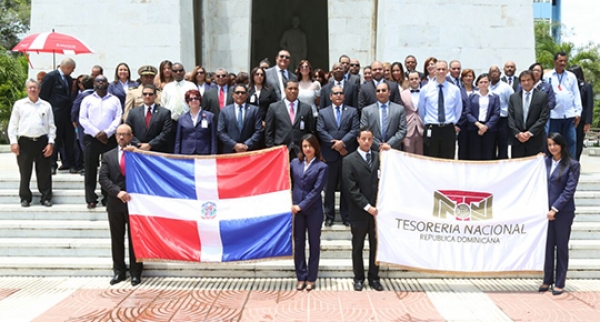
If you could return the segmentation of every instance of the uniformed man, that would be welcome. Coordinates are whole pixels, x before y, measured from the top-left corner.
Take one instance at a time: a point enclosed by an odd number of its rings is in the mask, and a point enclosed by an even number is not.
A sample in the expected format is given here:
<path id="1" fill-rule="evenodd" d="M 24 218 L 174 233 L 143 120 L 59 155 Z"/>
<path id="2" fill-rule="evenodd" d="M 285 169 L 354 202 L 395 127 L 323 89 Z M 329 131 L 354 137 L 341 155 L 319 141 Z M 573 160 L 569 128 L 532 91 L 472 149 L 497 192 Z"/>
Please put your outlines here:
<path id="1" fill-rule="evenodd" d="M 152 85 L 155 77 L 159 71 L 156 68 L 150 65 L 145 65 L 138 68 L 138 73 L 140 77 L 140 85 L 132 88 L 130 87 L 127 93 L 124 107 L 123 116 L 123 121 L 126 121 L 130 110 L 135 107 L 143 105 L 143 101 L 142 90 L 145 85 Z M 160 104 L 161 91 L 156 91 L 155 104 Z"/>

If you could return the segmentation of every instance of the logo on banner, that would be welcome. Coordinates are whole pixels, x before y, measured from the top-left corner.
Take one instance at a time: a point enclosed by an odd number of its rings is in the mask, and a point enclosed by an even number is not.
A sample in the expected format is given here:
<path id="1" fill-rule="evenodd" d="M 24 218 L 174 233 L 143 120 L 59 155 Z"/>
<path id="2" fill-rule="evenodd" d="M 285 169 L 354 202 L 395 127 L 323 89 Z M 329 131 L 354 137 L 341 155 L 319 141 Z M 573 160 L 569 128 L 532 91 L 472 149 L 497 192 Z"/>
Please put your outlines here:
<path id="1" fill-rule="evenodd" d="M 493 201 L 493 197 L 492 193 L 452 190 L 438 190 L 434 192 L 434 199 L 433 216 L 441 219 L 452 218 L 459 221 L 470 221 L 489 220 L 493 218 L 492 205 Z"/>
<path id="2" fill-rule="evenodd" d="M 214 219 L 216 216 L 216 204 L 212 202 L 207 202 L 201 205 L 201 218 L 204 219 Z"/>

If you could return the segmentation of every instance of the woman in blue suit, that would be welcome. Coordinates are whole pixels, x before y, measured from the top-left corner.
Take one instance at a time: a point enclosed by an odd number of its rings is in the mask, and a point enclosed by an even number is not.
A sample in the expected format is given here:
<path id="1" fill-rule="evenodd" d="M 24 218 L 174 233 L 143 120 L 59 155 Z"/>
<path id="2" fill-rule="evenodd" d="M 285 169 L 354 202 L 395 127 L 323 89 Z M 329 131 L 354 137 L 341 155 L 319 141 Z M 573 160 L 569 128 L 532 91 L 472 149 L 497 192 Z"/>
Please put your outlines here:
<path id="1" fill-rule="evenodd" d="M 474 91 L 468 98 L 466 106 L 466 115 L 468 122 L 467 130 L 469 147 L 468 150 L 470 160 L 492 160 L 494 155 L 495 141 L 497 129 L 497 124 L 500 117 L 500 104 L 499 97 L 489 92 L 489 86 L 490 82 L 488 74 L 484 73 L 478 77 L 476 83 L 479 89 L 478 91 Z"/>
<path id="2" fill-rule="evenodd" d="M 550 133 L 547 140 L 550 155 L 545 158 L 548 176 L 548 189 L 549 211 L 547 215 L 549 220 L 543 283 L 539 288 L 540 292 L 548 291 L 551 285 L 554 284 L 552 291 L 553 296 L 563 294 L 568 266 L 568 246 L 575 209 L 574 197 L 580 174 L 580 164 L 570 156 L 566 141 L 559 133 Z M 556 277 L 554 273 L 555 246 L 556 248 Z"/>
<path id="3" fill-rule="evenodd" d="M 123 109 L 128 89 L 136 87 L 140 84 L 134 81 L 131 81 L 131 75 L 129 66 L 123 62 L 118 64 L 116 68 L 115 73 L 114 81 L 110 83 L 108 88 L 108 92 L 115 96 L 120 100 Z"/>
<path id="4" fill-rule="evenodd" d="M 292 183 L 292 212 L 294 216 L 294 239 L 295 243 L 294 256 L 295 268 L 298 282 L 297 290 L 302 291 L 305 287 L 307 291 L 314 289 L 314 284 L 317 278 L 320 254 L 320 241 L 321 229 L 324 217 L 321 193 L 326 184 L 328 169 L 321 156 L 320 146 L 317 137 L 311 134 L 307 134 L 301 138 L 301 151 L 296 159 L 290 163 Z M 307 266 L 305 255 L 306 231 L 308 231 L 309 249 L 309 261 Z"/>
<path id="5" fill-rule="evenodd" d="M 217 154 L 217 124 L 214 118 L 214 114 L 200 109 L 201 95 L 198 90 L 188 90 L 185 95 L 185 99 L 190 108 L 189 112 L 182 115 L 177 122 L 177 127 L 174 152 L 176 154 L 193 154 L 206 155 Z"/>

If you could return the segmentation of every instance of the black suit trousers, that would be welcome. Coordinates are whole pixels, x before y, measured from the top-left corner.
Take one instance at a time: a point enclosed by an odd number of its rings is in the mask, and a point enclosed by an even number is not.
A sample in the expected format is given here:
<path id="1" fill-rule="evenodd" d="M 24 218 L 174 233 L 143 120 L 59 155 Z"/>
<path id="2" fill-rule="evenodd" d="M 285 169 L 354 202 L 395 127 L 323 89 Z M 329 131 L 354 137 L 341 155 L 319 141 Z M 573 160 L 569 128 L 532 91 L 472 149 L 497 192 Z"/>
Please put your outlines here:
<path id="1" fill-rule="evenodd" d="M 42 150 L 48 145 L 48 139 L 45 135 L 35 141 L 24 137 L 19 138 L 18 142 L 20 151 L 17 160 L 19 166 L 20 178 L 19 196 L 21 201 L 32 202 L 32 194 L 30 188 L 30 183 L 33 166 L 34 161 L 35 165 L 38 188 L 41 194 L 41 201 L 51 200 L 52 198 L 51 159 L 44 157 Z"/>
<path id="2" fill-rule="evenodd" d="M 125 274 L 126 270 L 126 265 L 124 260 L 125 256 L 124 237 L 125 239 L 125 229 L 127 228 L 129 250 L 130 270 L 130 275 L 133 277 L 140 277 L 142 272 L 143 267 L 143 263 L 137 263 L 131 237 L 131 232 L 129 222 L 129 216 L 127 211 L 117 212 L 108 212 L 109 223 L 111 238 L 111 249 L 113 264 L 113 269 L 115 274 Z"/>
<path id="3" fill-rule="evenodd" d="M 70 116 L 59 114 L 54 117 L 56 129 L 55 148 L 54 146 L 52 157 L 52 167 L 57 168 L 58 155 L 62 148 L 64 148 L 64 157 L 61 161 L 63 166 L 67 166 L 71 168 L 76 168 L 75 161 L 74 145 L 75 143 L 75 130 L 70 120 Z"/>
<path id="4" fill-rule="evenodd" d="M 84 135 L 84 162 L 85 176 L 84 178 L 85 194 L 86 203 L 98 203 L 98 196 L 95 192 L 97 184 L 98 174 L 99 159 L 102 154 L 116 147 L 117 145 L 114 135 L 108 139 L 108 143 L 104 144 L 95 138 L 89 135 Z M 100 189 L 105 200 L 107 200 L 107 193 L 104 189 Z"/>
<path id="5" fill-rule="evenodd" d="M 342 186 L 342 163 L 343 159 L 340 158 L 335 161 L 327 162 L 328 168 L 328 180 L 325 188 L 324 207 L 326 218 L 333 221 L 335 218 L 335 192 L 337 189 L 339 183 L 340 197 L 340 215 L 343 222 L 349 222 L 348 206 L 344 190 Z"/>
<path id="6" fill-rule="evenodd" d="M 442 127 L 435 125 L 430 125 L 431 133 L 431 137 L 427 137 L 427 135 L 423 138 L 424 152 L 425 155 L 438 158 L 450 159 L 454 159 L 455 153 L 455 141 L 456 133 L 453 124 L 448 124 Z M 425 130 L 427 134 L 427 125 Z"/>
<path id="7" fill-rule="evenodd" d="M 366 235 L 368 234 L 369 238 L 369 259 L 368 278 L 369 282 L 375 281 L 379 281 L 379 266 L 375 265 L 375 260 L 377 245 L 377 240 L 375 234 L 375 225 L 374 218 L 372 217 L 365 221 L 355 221 L 351 222 L 352 244 L 352 261 L 354 276 L 354 281 L 365 281 L 363 256 L 362 255 Z"/>
<path id="8" fill-rule="evenodd" d="M 496 144 L 497 152 L 496 159 L 508 159 L 509 132 L 508 121 L 508 117 L 500 117 L 499 122 L 498 120 L 497 127 Z"/>

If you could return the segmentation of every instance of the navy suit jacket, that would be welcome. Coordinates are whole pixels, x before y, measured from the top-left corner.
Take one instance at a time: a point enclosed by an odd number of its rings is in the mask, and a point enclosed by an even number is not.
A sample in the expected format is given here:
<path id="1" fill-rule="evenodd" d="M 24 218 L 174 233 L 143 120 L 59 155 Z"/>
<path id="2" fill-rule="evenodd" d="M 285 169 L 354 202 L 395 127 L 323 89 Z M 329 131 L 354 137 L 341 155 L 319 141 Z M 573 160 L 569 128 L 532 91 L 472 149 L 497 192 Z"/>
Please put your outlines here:
<path id="1" fill-rule="evenodd" d="M 88 89 L 78 94 L 73 103 L 71 111 L 71 122 L 75 122 L 79 125 L 79 121 L 80 107 L 81 103 L 84 98 L 94 93 L 94 89 Z"/>
<path id="2" fill-rule="evenodd" d="M 219 138 L 223 144 L 223 153 L 234 153 L 234 146 L 238 143 L 242 143 L 248 146 L 248 151 L 255 150 L 257 149 L 261 139 L 262 133 L 262 123 L 258 107 L 254 105 L 245 104 L 245 116 L 242 123 L 244 125 L 240 131 L 235 112 L 236 104 L 231 104 L 224 107 L 221 112 L 218 122 L 217 132 Z"/>
<path id="3" fill-rule="evenodd" d="M 210 112 L 201 110 L 198 119 L 198 123 L 194 127 L 190 112 L 188 112 L 181 116 L 178 121 L 177 128 L 174 154 L 197 154 L 204 155 L 217 154 L 217 126 L 214 119 L 214 115 Z M 207 120 L 207 128 L 202 128 L 202 120 Z"/>
<path id="4" fill-rule="evenodd" d="M 300 151 L 301 138 L 306 134 L 315 132 L 315 123 L 311 106 L 296 99 L 297 108 L 293 124 L 290 119 L 290 115 L 284 101 L 279 101 L 270 105 L 266 118 L 265 141 L 266 147 L 271 147 L 281 145 L 286 145 L 291 156 L 297 156 Z"/>
<path id="5" fill-rule="evenodd" d="M 320 140 L 322 157 L 329 162 L 338 160 L 341 156 L 338 151 L 336 151 L 331 148 L 333 144 L 330 140 L 342 140 L 346 146 L 346 150 L 350 153 L 354 152 L 358 146 L 357 139 L 360 123 L 357 111 L 355 107 L 343 105 L 341 108 L 341 119 L 339 128 L 337 124 L 334 107 L 330 106 L 320 110 L 317 122 L 317 133 Z"/>
<path id="6" fill-rule="evenodd" d="M 498 96 L 490 93 L 489 98 L 489 103 L 487 113 L 485 125 L 488 127 L 490 132 L 494 132 L 498 130 L 496 126 L 499 120 L 500 116 L 500 101 Z M 466 112 L 466 116 L 468 120 L 468 130 L 478 130 L 475 124 L 479 119 L 480 106 L 479 103 L 480 95 L 474 93 L 469 96 L 467 101 Z"/>
<path id="7" fill-rule="evenodd" d="M 48 73 L 44 78 L 41 84 L 39 95 L 40 98 L 50 103 L 51 104 L 55 120 L 59 120 L 66 121 L 70 120 L 70 115 L 72 107 L 72 100 L 71 96 L 72 80 L 71 76 L 66 76 L 68 87 L 63 80 L 58 70 L 55 70 Z"/>
<path id="8" fill-rule="evenodd" d="M 557 215 L 560 215 L 561 212 L 575 212 L 574 196 L 578 183 L 580 175 L 580 164 L 578 161 L 571 159 L 568 168 L 561 173 L 561 163 L 557 166 L 554 172 L 550 173 L 552 162 L 552 156 L 547 156 L 545 160 L 546 161 L 548 182 L 548 194 L 549 208 L 554 208 L 558 210 Z"/>
<path id="9" fill-rule="evenodd" d="M 123 88 L 117 80 L 117 83 L 113 82 L 110 83 L 108 87 L 108 92 L 112 94 L 118 98 L 121 104 L 122 108 L 124 108 L 125 102 L 125 101 L 127 94 L 125 90 Z M 136 82 L 132 81 L 128 81 L 129 88 L 134 88 L 140 85 Z"/>
<path id="10" fill-rule="evenodd" d="M 169 140 L 172 136 L 172 124 L 171 111 L 156 104 L 155 104 L 152 112 L 152 116 L 150 121 L 149 128 L 146 128 L 146 123 L 145 119 L 146 115 L 146 106 L 144 105 L 131 109 L 128 115 L 126 122 L 132 129 L 134 136 L 131 142 L 132 145 L 137 146 L 141 143 L 148 143 L 151 147 L 151 151 L 164 152 L 171 152 L 169 146 Z"/>
<path id="11" fill-rule="evenodd" d="M 354 107 L 358 106 L 358 85 L 349 81 L 345 81 L 343 89 L 344 95 L 344 100 L 343 104 L 348 106 L 352 106 Z M 332 104 L 330 97 L 331 89 L 335 84 L 330 82 L 325 86 L 321 89 L 320 98 L 319 109 L 323 109 Z"/>
<path id="12" fill-rule="evenodd" d="M 301 210 L 300 215 L 319 215 L 322 219 L 323 213 L 323 205 L 321 193 L 326 184 L 328 175 L 328 168 L 325 163 L 316 159 L 310 164 L 306 171 L 304 171 L 304 163 L 296 158 L 291 161 L 290 168 L 292 183 L 292 203 L 299 206 Z"/>

